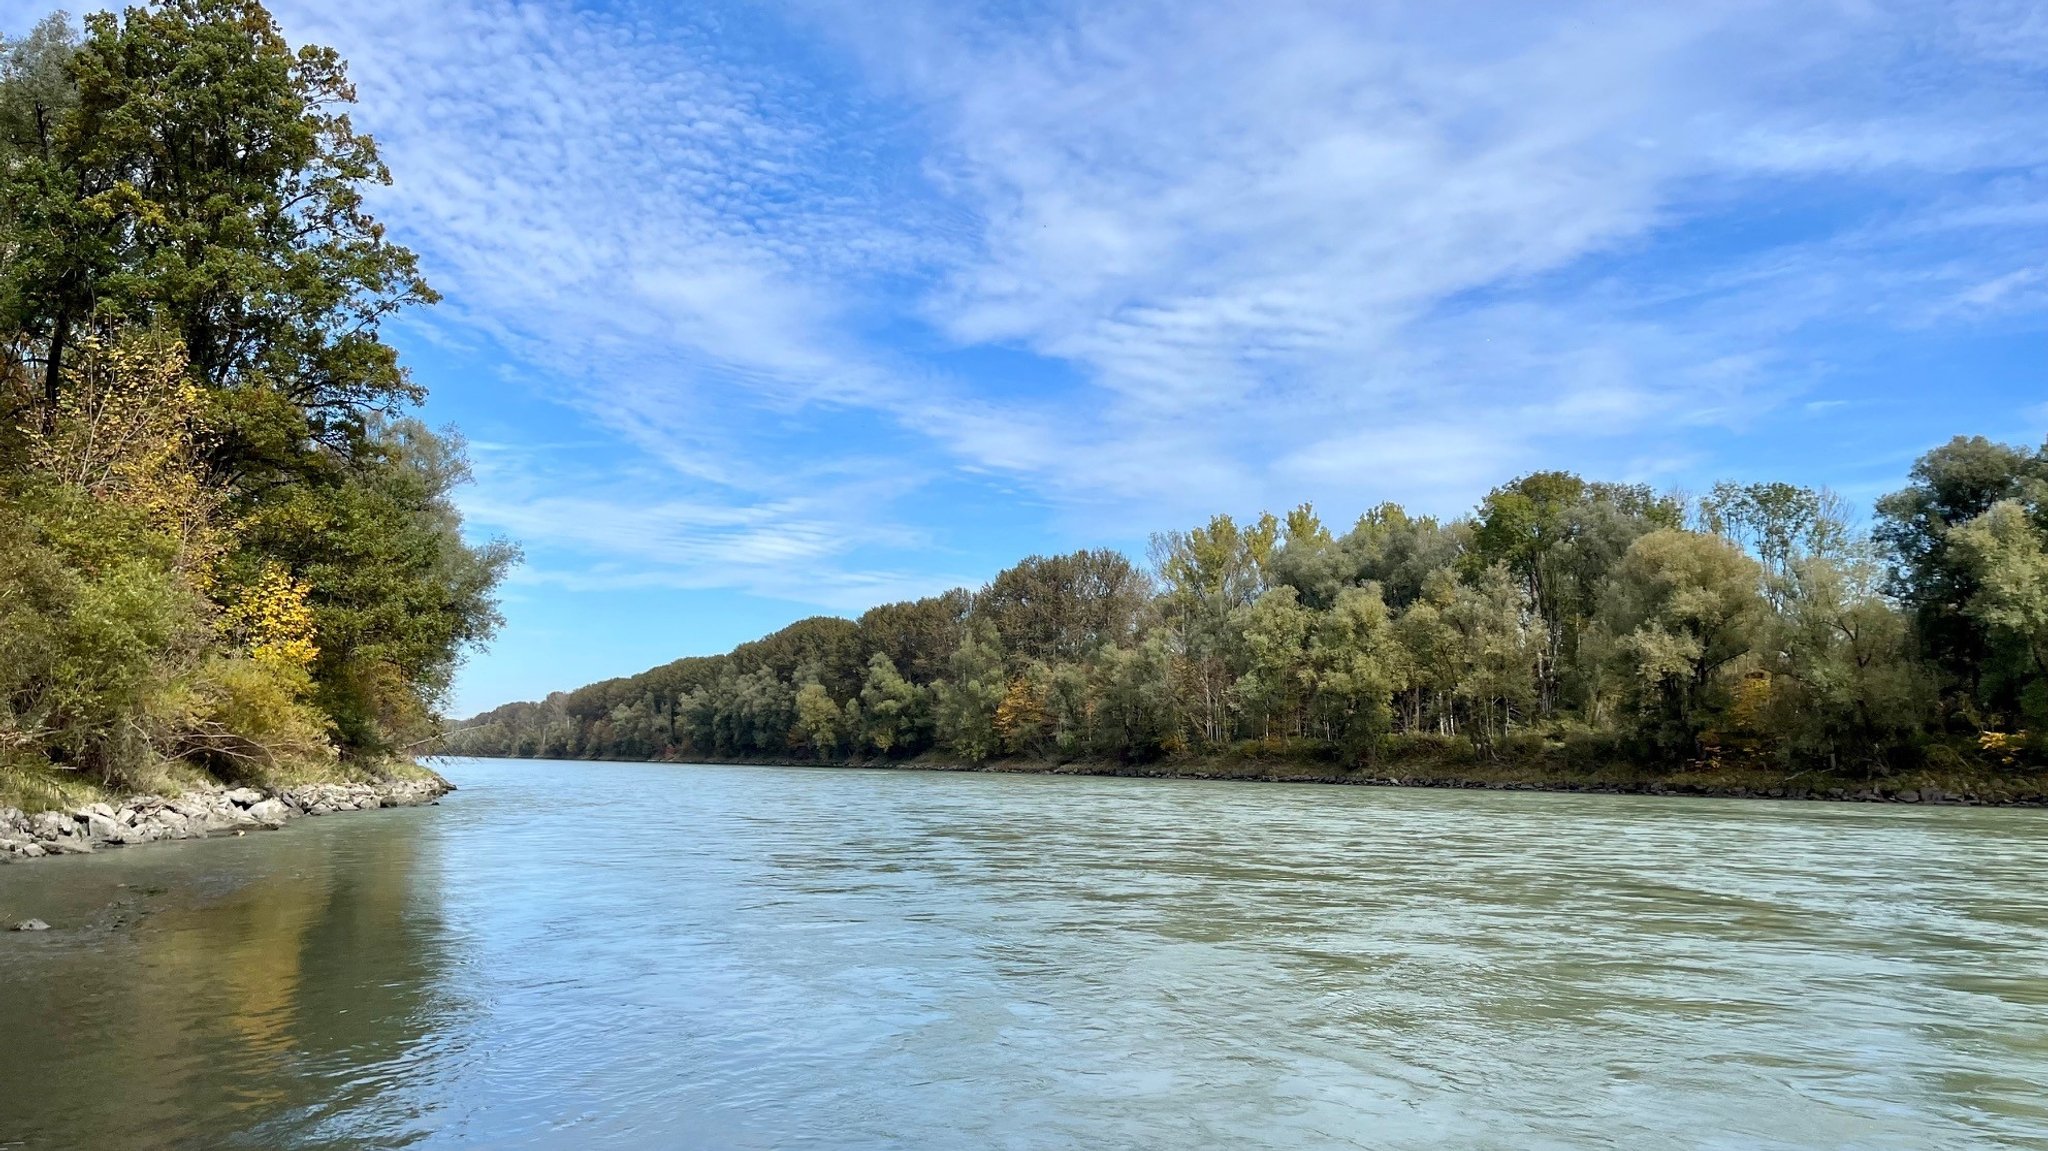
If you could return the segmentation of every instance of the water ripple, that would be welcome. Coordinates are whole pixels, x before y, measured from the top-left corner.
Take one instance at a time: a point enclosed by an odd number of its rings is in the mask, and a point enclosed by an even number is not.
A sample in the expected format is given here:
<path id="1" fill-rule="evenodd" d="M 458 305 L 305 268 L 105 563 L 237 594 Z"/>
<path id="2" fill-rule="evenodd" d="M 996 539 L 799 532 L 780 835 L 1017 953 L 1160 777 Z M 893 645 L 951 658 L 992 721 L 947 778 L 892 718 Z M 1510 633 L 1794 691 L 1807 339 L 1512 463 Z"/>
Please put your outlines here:
<path id="1" fill-rule="evenodd" d="M 460 791 L 440 808 L 303 822 L 285 833 L 0 870 L 0 916 L 58 923 L 45 937 L 0 936 L 0 1146 L 199 1147 L 930 1147 L 1811 1148 L 2048 1147 L 2048 822 L 2039 813 L 850 771 L 455 762 Z"/>

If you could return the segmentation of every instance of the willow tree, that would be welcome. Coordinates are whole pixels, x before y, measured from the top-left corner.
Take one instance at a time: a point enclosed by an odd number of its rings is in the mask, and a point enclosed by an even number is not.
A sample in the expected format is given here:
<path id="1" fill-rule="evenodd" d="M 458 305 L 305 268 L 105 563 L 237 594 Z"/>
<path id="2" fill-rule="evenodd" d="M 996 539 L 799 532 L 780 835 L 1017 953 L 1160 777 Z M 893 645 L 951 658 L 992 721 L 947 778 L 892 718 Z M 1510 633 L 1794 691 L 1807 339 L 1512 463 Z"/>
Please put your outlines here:
<path id="1" fill-rule="evenodd" d="M 1769 619 L 1758 564 L 1726 539 L 1668 528 L 1641 537 L 1627 552 L 1608 589 L 1602 620 L 1617 639 L 1614 656 L 1625 665 L 1624 697 L 1645 741 L 1664 754 L 1693 754 L 1713 712 L 1725 703 L 1727 686 L 1723 673 L 1736 661 L 1754 651 Z"/>

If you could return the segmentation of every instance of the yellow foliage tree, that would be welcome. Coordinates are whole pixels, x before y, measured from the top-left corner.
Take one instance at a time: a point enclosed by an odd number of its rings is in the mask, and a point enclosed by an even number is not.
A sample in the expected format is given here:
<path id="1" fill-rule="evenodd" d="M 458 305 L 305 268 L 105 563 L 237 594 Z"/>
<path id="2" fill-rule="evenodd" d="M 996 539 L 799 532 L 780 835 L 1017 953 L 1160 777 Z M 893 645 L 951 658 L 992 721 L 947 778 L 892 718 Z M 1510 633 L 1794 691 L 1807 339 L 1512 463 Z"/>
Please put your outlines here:
<path id="1" fill-rule="evenodd" d="M 1011 681 L 996 709 L 994 725 L 1006 751 L 1012 754 L 1022 754 L 1034 749 L 1033 745 L 1043 737 L 1052 718 L 1044 686 L 1029 676 L 1018 676 Z"/>
<path id="2" fill-rule="evenodd" d="M 174 336 L 148 329 L 112 341 L 83 340 L 63 371 L 67 382 L 53 411 L 32 407 L 19 430 L 26 443 L 30 468 L 59 483 L 82 492 L 98 503 L 140 513 L 148 527 L 173 542 L 173 565 L 202 591 L 211 587 L 213 568 L 229 542 L 221 524 L 222 496 L 217 487 L 206 483 L 198 456 L 203 395 L 190 379 L 184 344 Z"/>
<path id="3" fill-rule="evenodd" d="M 223 615 L 222 626 L 228 636 L 239 643 L 256 662 L 279 672 L 304 674 L 318 656 L 313 609 L 309 602 L 311 585 L 295 578 L 280 563 L 267 561 Z"/>

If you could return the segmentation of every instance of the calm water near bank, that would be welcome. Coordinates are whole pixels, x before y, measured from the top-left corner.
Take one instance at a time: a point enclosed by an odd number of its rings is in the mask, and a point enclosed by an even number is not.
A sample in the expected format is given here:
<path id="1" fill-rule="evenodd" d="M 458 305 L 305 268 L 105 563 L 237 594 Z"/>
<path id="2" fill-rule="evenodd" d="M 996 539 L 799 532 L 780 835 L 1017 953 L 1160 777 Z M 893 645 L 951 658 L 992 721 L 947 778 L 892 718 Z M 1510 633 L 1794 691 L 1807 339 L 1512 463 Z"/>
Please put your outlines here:
<path id="1" fill-rule="evenodd" d="M 0 1147 L 695 1147 L 2048 1148 L 2048 812 L 846 770 L 452 761 L 443 770 L 463 788 L 440 806 L 303 820 L 283 832 L 0 867 L 0 920 L 41 917 L 54 931 L 0 934 Z"/>

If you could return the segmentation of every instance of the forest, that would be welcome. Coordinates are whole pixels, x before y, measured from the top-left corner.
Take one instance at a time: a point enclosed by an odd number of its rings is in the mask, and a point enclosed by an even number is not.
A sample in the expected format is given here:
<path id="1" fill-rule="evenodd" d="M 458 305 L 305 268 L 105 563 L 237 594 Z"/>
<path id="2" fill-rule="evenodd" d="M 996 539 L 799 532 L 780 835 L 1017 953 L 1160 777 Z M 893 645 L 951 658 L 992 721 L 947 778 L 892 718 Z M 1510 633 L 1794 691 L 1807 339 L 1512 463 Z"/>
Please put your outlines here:
<path id="1" fill-rule="evenodd" d="M 1388 762 L 1626 764 L 1653 771 L 1734 769 L 1872 780 L 1931 765 L 2029 771 L 2048 761 L 2048 450 L 1959 437 L 1927 453 L 1867 520 L 1829 492 L 1780 483 L 1723 483 L 1694 498 L 1547 470 L 1494 488 L 1469 515 L 1445 521 L 1382 504 L 1336 535 L 1308 505 L 1242 525 L 1230 516 L 1153 537 L 1146 566 L 1107 549 L 1027 558 L 980 588 L 876 607 L 855 620 L 815 616 L 731 651 L 492 710 L 455 728 L 444 747 L 456 754 L 561 758 L 1023 761 L 1164 764 L 1221 757 L 1324 763 L 1346 770 Z"/>
<path id="2" fill-rule="evenodd" d="M 424 397 L 382 332 L 394 315 L 435 300 L 412 252 L 388 239 L 365 197 L 391 179 L 373 140 L 350 123 L 353 92 L 343 61 L 328 48 L 291 46 L 255 0 L 175 0 L 71 21 L 60 13 L 0 45 L 0 602 L 0 804 L 54 805 L 86 786 L 127 791 L 207 778 L 257 782 L 393 771 L 441 730 L 440 706 L 459 659 L 498 625 L 492 590 L 517 553 L 508 543 L 467 543 L 449 493 L 467 477 L 461 441 L 409 414 Z"/>

